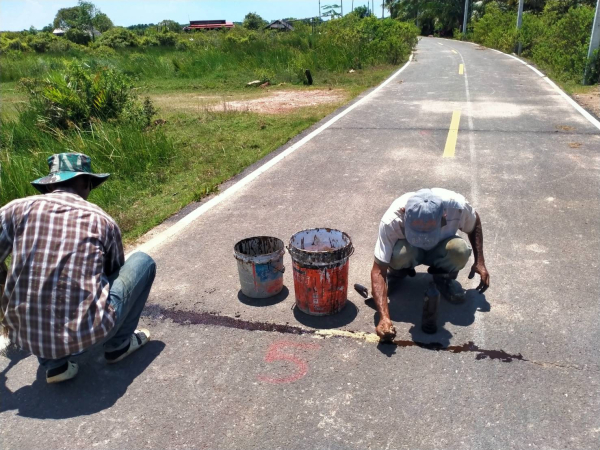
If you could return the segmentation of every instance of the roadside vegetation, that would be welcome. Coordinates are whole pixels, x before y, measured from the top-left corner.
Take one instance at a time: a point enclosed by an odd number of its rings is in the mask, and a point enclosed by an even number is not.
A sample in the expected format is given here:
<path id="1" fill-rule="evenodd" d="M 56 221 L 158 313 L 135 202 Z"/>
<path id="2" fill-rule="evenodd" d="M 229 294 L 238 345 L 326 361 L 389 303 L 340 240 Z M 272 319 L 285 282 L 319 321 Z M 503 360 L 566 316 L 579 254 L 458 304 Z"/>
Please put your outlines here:
<path id="1" fill-rule="evenodd" d="M 590 90 L 581 87 L 587 67 L 586 84 L 597 84 L 600 77 L 600 57 L 597 52 L 591 59 L 587 58 L 590 37 L 596 4 L 596 0 L 525 0 L 524 5 L 523 24 L 521 30 L 516 30 L 518 0 L 486 0 L 471 3 L 467 33 L 463 36 L 462 27 L 465 1 L 443 0 L 423 4 L 415 0 L 385 0 L 393 16 L 405 21 L 412 21 L 419 24 L 421 34 L 442 36 L 473 41 L 488 47 L 511 53 L 516 51 L 519 40 L 522 45 L 522 56 L 529 59 L 570 92 L 580 92 Z"/>
<path id="2" fill-rule="evenodd" d="M 35 192 L 28 182 L 47 173 L 46 157 L 61 151 L 84 152 L 92 157 L 94 170 L 113 173 L 111 180 L 89 197 L 116 218 L 129 242 L 188 204 L 215 191 L 220 183 L 231 178 L 368 87 L 376 85 L 407 59 L 417 40 L 417 27 L 394 19 L 378 20 L 370 15 L 352 14 L 312 26 L 297 22 L 289 33 L 263 30 L 264 21 L 257 15 L 247 15 L 246 25 L 227 30 L 183 33 L 179 24 L 164 20 L 160 26 L 139 25 L 128 29 L 117 27 L 89 2 L 80 2 L 77 7 L 60 10 L 52 27 L 69 28 L 65 37 L 35 30 L 0 33 L 0 205 Z M 266 114 L 252 107 L 230 108 L 230 102 L 251 100 L 276 94 L 281 90 L 294 92 L 321 91 L 337 100 Z M 258 81 L 264 89 L 245 87 L 249 81 Z M 105 32 L 94 35 L 100 24 Z"/>

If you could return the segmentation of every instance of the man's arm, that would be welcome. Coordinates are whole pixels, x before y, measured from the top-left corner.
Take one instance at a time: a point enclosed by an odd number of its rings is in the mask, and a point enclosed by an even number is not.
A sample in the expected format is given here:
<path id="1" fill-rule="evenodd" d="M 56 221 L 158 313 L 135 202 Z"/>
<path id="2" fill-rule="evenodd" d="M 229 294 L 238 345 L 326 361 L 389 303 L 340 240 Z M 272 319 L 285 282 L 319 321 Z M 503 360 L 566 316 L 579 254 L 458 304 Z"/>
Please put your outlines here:
<path id="1" fill-rule="evenodd" d="M 119 269 L 125 264 L 121 233 L 119 228 L 116 224 L 112 224 L 108 239 L 108 248 L 105 257 L 104 269 L 106 275 L 110 275 Z"/>
<path id="2" fill-rule="evenodd" d="M 2 210 L 0 213 L 0 296 L 2 295 L 4 287 L 6 282 L 7 274 L 7 268 L 5 264 L 6 258 L 11 254 L 12 250 L 12 239 L 9 235 L 9 231 L 8 227 L 5 223 L 5 219 L 6 211 Z"/>
<path id="3" fill-rule="evenodd" d="M 396 332 L 390 318 L 387 297 L 387 283 L 386 279 L 387 273 L 387 267 L 374 261 L 371 273 L 372 291 L 373 297 L 379 316 L 379 322 L 376 328 L 377 335 L 383 340 L 391 340 L 396 336 Z"/>
<path id="4" fill-rule="evenodd" d="M 473 264 L 468 278 L 472 279 L 475 273 L 479 273 L 481 280 L 477 288 L 480 293 L 484 293 L 488 289 L 490 282 L 490 277 L 486 267 L 483 252 L 483 237 L 482 226 L 479 214 L 475 211 L 476 219 L 475 227 L 472 232 L 468 234 L 469 240 L 473 249 L 474 259 L 474 264 Z"/>

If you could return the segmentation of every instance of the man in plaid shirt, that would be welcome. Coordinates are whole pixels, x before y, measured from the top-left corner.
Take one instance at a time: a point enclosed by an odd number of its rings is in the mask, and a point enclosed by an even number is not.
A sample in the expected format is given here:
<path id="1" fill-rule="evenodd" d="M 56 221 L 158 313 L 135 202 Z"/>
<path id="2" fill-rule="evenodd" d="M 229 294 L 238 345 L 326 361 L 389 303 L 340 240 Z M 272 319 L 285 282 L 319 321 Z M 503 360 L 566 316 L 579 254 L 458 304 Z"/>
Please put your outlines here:
<path id="1" fill-rule="evenodd" d="M 36 355 L 46 371 L 47 383 L 69 380 L 77 374 L 79 367 L 68 358 L 103 343 L 107 363 L 118 362 L 148 342 L 150 335 L 148 330 L 136 329 L 155 276 L 155 262 L 147 255 L 140 252 L 134 254 L 125 263 L 120 230 L 114 220 L 99 207 L 86 201 L 90 191 L 105 181 L 110 174 L 92 174 L 90 158 L 84 154 L 62 153 L 49 157 L 50 174 L 31 183 L 43 194 L 16 200 L 0 209 L 0 267 L 11 254 L 12 262 L 7 274 L 4 292 L 0 300 L 0 315 L 2 326 L 6 328 L 12 342 Z"/>

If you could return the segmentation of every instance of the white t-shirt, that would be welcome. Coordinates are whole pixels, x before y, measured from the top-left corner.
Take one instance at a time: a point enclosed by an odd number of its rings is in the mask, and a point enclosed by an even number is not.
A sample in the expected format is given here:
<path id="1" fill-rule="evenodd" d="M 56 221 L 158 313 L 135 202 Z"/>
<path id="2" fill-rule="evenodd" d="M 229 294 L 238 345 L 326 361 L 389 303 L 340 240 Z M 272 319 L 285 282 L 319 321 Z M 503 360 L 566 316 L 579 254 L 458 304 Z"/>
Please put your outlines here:
<path id="1" fill-rule="evenodd" d="M 448 238 L 454 235 L 460 230 L 468 234 L 474 230 L 476 219 L 475 210 L 466 200 L 462 195 L 446 189 L 438 188 L 431 188 L 432 193 L 442 199 L 445 215 L 446 224 L 441 229 L 441 234 L 440 241 Z M 394 246 L 398 240 L 405 239 L 404 226 L 404 213 L 400 210 L 405 207 L 408 201 L 415 193 L 411 192 L 403 195 L 395 200 L 384 215 L 380 223 L 378 240 L 375 246 L 375 258 L 382 263 L 389 264 Z"/>

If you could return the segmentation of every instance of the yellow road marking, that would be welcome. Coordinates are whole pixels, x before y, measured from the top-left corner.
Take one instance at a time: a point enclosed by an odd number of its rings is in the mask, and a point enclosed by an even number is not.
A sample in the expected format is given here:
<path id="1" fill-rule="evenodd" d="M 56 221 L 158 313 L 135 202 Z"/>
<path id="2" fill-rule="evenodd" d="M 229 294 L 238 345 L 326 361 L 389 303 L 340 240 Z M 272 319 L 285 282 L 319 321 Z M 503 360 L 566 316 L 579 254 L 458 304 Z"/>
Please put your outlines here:
<path id="1" fill-rule="evenodd" d="M 461 112 L 460 110 L 453 112 L 451 122 L 443 155 L 444 158 L 453 158 L 455 155 L 455 150 L 457 139 L 459 127 Z"/>
<path id="2" fill-rule="evenodd" d="M 459 75 L 463 75 L 464 71 L 464 66 L 465 65 L 461 64 L 459 66 Z"/>
<path id="3" fill-rule="evenodd" d="M 451 50 L 454 54 L 458 54 L 458 52 L 453 49 Z"/>

